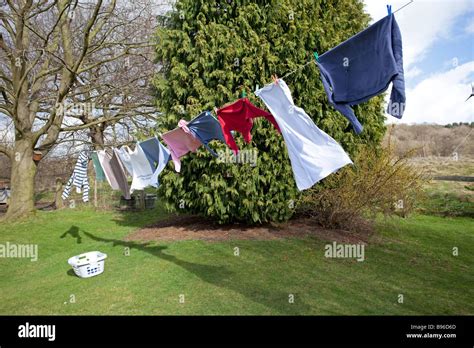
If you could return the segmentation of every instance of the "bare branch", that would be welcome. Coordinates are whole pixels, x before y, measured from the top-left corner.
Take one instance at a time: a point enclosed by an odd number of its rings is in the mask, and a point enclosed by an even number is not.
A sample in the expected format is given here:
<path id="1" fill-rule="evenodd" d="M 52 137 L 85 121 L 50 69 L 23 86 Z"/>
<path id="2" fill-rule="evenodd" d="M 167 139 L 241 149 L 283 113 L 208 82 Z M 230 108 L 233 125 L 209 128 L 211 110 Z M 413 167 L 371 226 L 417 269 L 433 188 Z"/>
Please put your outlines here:
<path id="1" fill-rule="evenodd" d="M 12 148 L 6 147 L 8 146 L 2 145 L 0 143 L 0 153 L 4 154 L 5 155 L 10 159 L 14 158 L 13 157 L 13 153 L 11 149 Z"/>

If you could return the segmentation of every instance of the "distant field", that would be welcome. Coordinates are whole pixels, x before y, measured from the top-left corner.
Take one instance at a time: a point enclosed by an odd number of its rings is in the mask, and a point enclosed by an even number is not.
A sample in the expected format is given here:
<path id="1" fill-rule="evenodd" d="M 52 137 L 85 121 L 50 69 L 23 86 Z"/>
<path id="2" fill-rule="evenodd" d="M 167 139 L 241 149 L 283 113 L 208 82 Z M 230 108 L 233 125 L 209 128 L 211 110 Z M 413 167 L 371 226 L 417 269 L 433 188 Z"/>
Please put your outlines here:
<path id="1" fill-rule="evenodd" d="M 417 166 L 424 169 L 428 174 L 434 176 L 449 175 L 470 176 L 474 176 L 474 155 L 472 156 L 459 156 L 456 161 L 455 157 L 415 157 L 411 159 L 412 163 Z"/>
<path id="2" fill-rule="evenodd" d="M 424 213 L 441 215 L 446 216 L 463 216 L 474 217 L 474 183 L 470 182 L 461 182 L 441 180 L 431 180 L 425 187 L 425 191 L 427 195 L 426 200 L 420 204 L 420 211 Z M 457 161 L 452 157 L 430 157 L 424 158 L 418 157 L 411 160 L 412 164 L 419 168 L 431 178 L 438 176 L 474 176 L 474 157 L 460 156 Z"/>

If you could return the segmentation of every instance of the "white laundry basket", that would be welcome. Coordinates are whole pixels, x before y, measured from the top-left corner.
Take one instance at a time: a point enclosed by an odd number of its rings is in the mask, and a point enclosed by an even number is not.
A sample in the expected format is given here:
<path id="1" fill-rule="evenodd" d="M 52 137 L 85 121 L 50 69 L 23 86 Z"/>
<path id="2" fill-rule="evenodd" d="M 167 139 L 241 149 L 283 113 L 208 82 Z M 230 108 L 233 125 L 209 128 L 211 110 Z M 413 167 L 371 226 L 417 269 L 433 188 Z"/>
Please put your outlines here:
<path id="1" fill-rule="evenodd" d="M 82 278 L 86 278 L 94 276 L 100 274 L 104 271 L 104 261 L 107 257 L 107 255 L 98 251 L 94 251 L 85 253 L 72 257 L 68 260 L 68 264 L 72 266 L 74 271 L 76 275 Z"/>

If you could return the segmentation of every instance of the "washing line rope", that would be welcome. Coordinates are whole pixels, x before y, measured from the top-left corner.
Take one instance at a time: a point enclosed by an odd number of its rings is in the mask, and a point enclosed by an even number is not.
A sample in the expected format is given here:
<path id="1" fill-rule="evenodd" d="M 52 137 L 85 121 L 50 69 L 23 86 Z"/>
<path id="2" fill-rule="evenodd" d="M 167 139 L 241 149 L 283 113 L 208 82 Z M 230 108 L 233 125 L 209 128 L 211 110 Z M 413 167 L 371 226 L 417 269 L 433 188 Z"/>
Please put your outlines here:
<path id="1" fill-rule="evenodd" d="M 474 129 L 474 128 L 471 128 L 469 132 L 466 136 L 453 151 L 454 154 L 460 146 L 463 145 L 463 144 L 468 138 Z"/>
<path id="2" fill-rule="evenodd" d="M 408 6 L 409 5 L 415 1 L 413 0 L 411 0 L 411 1 L 407 3 L 401 7 L 397 9 L 397 10 L 393 12 L 393 14 Z"/>

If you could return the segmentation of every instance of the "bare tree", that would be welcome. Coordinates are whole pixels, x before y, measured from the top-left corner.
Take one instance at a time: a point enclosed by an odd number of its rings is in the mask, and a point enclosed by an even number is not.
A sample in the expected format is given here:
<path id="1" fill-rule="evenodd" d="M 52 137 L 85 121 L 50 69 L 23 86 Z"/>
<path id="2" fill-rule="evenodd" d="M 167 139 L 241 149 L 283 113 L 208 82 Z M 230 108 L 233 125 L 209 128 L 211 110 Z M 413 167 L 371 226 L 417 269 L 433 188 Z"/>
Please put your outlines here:
<path id="1" fill-rule="evenodd" d="M 156 14 L 159 10 L 160 5 L 154 0 L 141 0 L 130 3 L 122 3 L 117 8 L 114 21 L 110 21 L 103 28 L 109 32 L 108 42 L 115 42 L 108 49 L 108 55 L 115 56 L 120 53 L 121 48 L 119 43 L 128 42 L 146 45 L 139 50 L 117 59 L 97 65 L 86 73 L 81 75 L 78 83 L 70 94 L 71 106 L 85 106 L 69 112 L 62 130 L 66 132 L 76 132 L 82 130 L 87 130 L 86 136 L 95 148 L 102 148 L 106 141 L 107 132 L 112 143 L 117 142 L 117 131 L 130 135 L 140 129 L 145 130 L 151 126 L 157 115 L 153 100 L 150 81 L 153 76 L 154 68 L 154 46 L 145 44 L 153 41 L 153 37 L 156 27 Z M 90 65 L 102 60 L 103 51 L 98 54 L 91 54 L 88 58 Z M 96 122 L 98 113 L 101 117 L 100 123 Z"/>
<path id="2" fill-rule="evenodd" d="M 136 97 L 134 104 L 130 103 L 125 86 L 127 80 L 123 75 L 111 80 L 112 72 L 108 70 L 115 65 L 121 66 L 117 61 L 133 57 L 142 57 L 152 44 L 151 38 L 130 30 L 131 18 L 140 12 L 139 5 L 147 6 L 145 1 L 137 1 L 133 11 L 120 9 L 116 0 L 83 0 L 7 0 L 0 10 L 0 113 L 6 115 L 14 130 L 14 139 L 10 142 L 0 143 L 0 151 L 11 160 L 11 185 L 12 195 L 6 218 L 26 215 L 34 211 L 34 180 L 37 163 L 33 159 L 34 150 L 39 150 L 45 155 L 55 146 L 62 133 L 89 129 L 92 135 L 94 131 L 103 131 L 109 125 L 131 115 L 138 110 L 140 115 L 144 107 L 150 107 L 149 103 Z M 99 103 L 96 113 L 68 113 L 66 105 L 79 101 L 83 103 Z M 120 87 L 124 93 L 118 93 Z"/>

